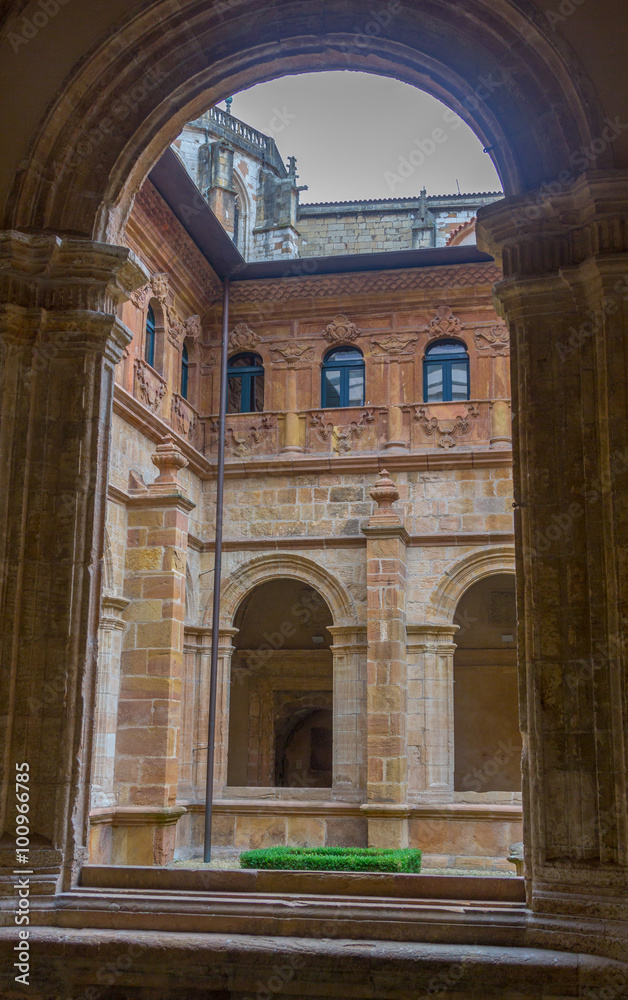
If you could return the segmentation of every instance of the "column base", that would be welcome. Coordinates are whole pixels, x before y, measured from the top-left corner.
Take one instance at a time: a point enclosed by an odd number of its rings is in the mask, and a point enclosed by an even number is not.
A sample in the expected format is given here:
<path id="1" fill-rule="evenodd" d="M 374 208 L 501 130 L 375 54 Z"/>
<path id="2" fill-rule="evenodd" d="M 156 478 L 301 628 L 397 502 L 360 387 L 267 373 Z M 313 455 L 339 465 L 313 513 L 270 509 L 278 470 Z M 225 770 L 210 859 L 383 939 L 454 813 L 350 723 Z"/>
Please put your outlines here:
<path id="1" fill-rule="evenodd" d="M 400 849 L 409 847 L 409 810 L 406 804 L 399 804 L 366 803 L 360 806 L 361 811 L 367 815 L 368 847 L 392 849 Z"/>
<path id="2" fill-rule="evenodd" d="M 150 866 L 162 866 L 173 861 L 176 842 L 177 821 L 187 811 L 184 806 L 166 807 L 126 806 L 108 810 L 96 810 L 90 817 L 90 863 Z"/>

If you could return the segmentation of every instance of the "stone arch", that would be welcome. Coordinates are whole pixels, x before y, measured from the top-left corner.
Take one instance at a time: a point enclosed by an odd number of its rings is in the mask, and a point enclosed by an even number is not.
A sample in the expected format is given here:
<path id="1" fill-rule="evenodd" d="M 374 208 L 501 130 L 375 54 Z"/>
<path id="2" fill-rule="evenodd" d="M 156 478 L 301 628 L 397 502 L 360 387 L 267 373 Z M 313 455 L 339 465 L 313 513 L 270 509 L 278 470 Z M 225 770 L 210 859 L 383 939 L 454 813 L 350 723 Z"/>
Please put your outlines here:
<path id="1" fill-rule="evenodd" d="M 124 24 L 100 43 L 78 65 L 44 115 L 17 177 L 3 217 L 6 229 L 47 229 L 118 243 L 134 197 L 155 161 L 186 123 L 231 93 L 286 73 L 352 69 L 393 76 L 419 88 L 441 100 L 472 127 L 492 157 L 508 196 L 524 192 L 570 168 L 570 154 L 600 134 L 603 118 L 599 100 L 579 61 L 531 0 L 479 0 L 463 7 L 454 0 L 417 0 L 373 20 L 359 0 L 313 8 L 307 0 L 238 0 L 230 4 L 208 4 L 203 0 L 159 0 L 140 12 L 130 11 Z M 591 169 L 607 169 L 615 165 L 612 145 L 606 145 Z"/>
<path id="2" fill-rule="evenodd" d="M 452 564 L 440 580 L 429 599 L 427 607 L 427 616 L 430 621 L 446 624 L 453 623 L 457 606 L 462 596 L 471 585 L 487 577 L 500 573 L 515 573 L 515 545 L 497 545 L 473 551 Z"/>
<path id="3" fill-rule="evenodd" d="M 278 552 L 256 557 L 238 567 L 223 583 L 221 590 L 221 627 L 231 627 L 238 609 L 244 599 L 257 585 L 279 577 L 294 579 L 309 585 L 319 592 L 328 604 L 335 625 L 357 624 L 357 617 L 354 603 L 349 593 L 334 575 L 309 558 L 290 552 Z M 211 599 L 207 602 L 204 618 L 204 624 L 211 624 Z"/>

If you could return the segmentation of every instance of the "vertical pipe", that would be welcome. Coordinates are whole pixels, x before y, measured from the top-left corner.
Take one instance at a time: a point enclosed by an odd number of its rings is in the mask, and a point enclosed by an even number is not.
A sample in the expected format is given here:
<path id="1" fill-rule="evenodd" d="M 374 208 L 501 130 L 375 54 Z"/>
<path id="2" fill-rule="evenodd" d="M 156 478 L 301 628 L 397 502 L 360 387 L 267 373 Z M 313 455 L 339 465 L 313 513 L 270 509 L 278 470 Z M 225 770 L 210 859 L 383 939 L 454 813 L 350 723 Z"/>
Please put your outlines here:
<path id="1" fill-rule="evenodd" d="M 220 626 L 220 599 L 222 544 L 224 477 L 225 443 L 227 398 L 228 327 L 229 321 L 229 277 L 223 280 L 223 300 L 220 389 L 216 508 L 214 584 L 212 612 L 212 639 L 210 669 L 210 695 L 208 733 L 204 844 L 204 862 L 211 862 L 211 843 L 213 796 L 213 786 L 217 685 L 217 672 Z"/>

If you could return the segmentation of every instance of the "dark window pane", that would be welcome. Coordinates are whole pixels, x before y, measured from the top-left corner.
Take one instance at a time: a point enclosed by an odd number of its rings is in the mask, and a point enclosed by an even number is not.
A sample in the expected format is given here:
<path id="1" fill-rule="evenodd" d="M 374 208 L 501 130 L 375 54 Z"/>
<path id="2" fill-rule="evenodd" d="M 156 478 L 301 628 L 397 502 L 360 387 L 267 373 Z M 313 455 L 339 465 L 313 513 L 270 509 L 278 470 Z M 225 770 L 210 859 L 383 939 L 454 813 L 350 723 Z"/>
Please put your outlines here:
<path id="1" fill-rule="evenodd" d="M 264 406 L 264 377 L 262 373 L 261 375 L 252 377 L 253 386 L 252 387 L 251 397 L 253 405 L 252 408 L 257 412 L 263 412 Z"/>
<path id="2" fill-rule="evenodd" d="M 227 412 L 230 413 L 241 413 L 242 391 L 242 379 L 238 377 L 228 377 L 228 389 Z"/>
<path id="3" fill-rule="evenodd" d="M 363 362 L 363 356 L 359 350 L 355 348 L 345 347 L 335 349 L 327 354 L 325 358 L 325 364 L 334 363 L 339 361 L 346 362 Z"/>
<path id="4" fill-rule="evenodd" d="M 341 374 L 339 370 L 333 370 L 324 371 L 325 387 L 325 405 L 328 407 L 339 407 L 341 404 Z"/>
<path id="5" fill-rule="evenodd" d="M 454 341 L 439 341 L 426 350 L 426 356 L 429 356 L 430 360 L 442 357 L 451 357 L 455 355 L 463 356 L 467 354 L 466 348 L 464 344 Z"/>

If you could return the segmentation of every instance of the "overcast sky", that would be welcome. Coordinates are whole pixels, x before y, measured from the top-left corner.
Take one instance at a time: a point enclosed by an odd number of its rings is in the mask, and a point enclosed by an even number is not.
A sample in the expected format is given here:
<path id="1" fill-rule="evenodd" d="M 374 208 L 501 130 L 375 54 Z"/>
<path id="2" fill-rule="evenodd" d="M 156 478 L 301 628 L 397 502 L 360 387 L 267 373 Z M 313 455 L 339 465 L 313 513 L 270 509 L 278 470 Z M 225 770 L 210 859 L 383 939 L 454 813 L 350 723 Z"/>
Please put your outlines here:
<path id="1" fill-rule="evenodd" d="M 253 87 L 234 96 L 231 114 L 274 138 L 282 157 L 296 156 L 300 184 L 308 184 L 308 191 L 301 192 L 301 202 L 338 201 L 366 198 L 417 197 L 423 185 L 431 195 L 456 193 L 459 185 L 461 193 L 500 191 L 502 187 L 491 160 L 470 128 L 438 101 L 421 91 L 393 79 L 348 71 L 339 71 L 286 77 Z"/>

